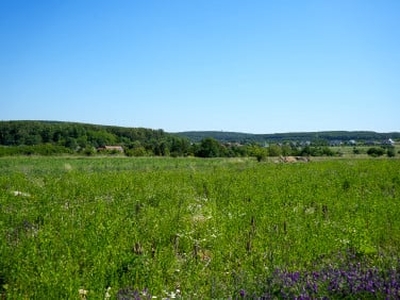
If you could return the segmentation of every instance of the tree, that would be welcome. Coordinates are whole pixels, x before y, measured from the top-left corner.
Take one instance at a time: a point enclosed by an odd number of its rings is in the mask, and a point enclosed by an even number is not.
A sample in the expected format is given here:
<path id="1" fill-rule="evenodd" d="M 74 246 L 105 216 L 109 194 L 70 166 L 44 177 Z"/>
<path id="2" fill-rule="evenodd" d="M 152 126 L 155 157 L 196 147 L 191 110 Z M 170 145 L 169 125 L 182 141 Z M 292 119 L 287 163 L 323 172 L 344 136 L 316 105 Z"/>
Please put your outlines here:
<path id="1" fill-rule="evenodd" d="M 170 152 L 171 156 L 177 157 L 178 156 L 183 156 L 187 155 L 190 147 L 190 143 L 188 139 L 173 136 L 169 138 L 170 142 Z"/>
<path id="2" fill-rule="evenodd" d="M 282 155 L 284 156 L 293 155 L 293 150 L 290 146 L 290 145 L 286 143 L 287 144 L 285 144 L 281 147 Z"/>
<path id="3" fill-rule="evenodd" d="M 256 158 L 258 162 L 265 161 L 267 157 L 268 153 L 267 149 L 265 148 L 259 147 L 255 150 L 255 154 L 254 152 Z"/>
<path id="4" fill-rule="evenodd" d="M 200 145 L 195 154 L 199 157 L 209 158 L 212 157 L 219 157 L 221 154 L 221 146 L 218 141 L 213 138 L 206 138 L 201 141 Z"/>
<path id="5" fill-rule="evenodd" d="M 75 138 L 69 137 L 68 137 L 65 139 L 64 146 L 67 148 L 74 150 L 76 150 L 78 146 L 78 144 Z"/>
<path id="6" fill-rule="evenodd" d="M 107 145 L 116 145 L 124 147 L 132 155 L 141 155 L 185 156 L 191 153 L 195 154 L 195 147 L 191 146 L 190 141 L 186 138 L 177 135 L 166 133 L 162 130 L 157 130 L 142 128 L 128 128 L 113 126 L 106 126 L 65 122 L 43 121 L 0 121 L 0 145 L 13 146 L 32 146 L 46 144 L 50 144 L 56 146 L 61 146 L 64 151 L 79 153 L 83 153 L 88 149 L 96 148 Z M 222 150 L 217 148 L 216 155 L 220 156 L 224 154 Z M 23 153 L 32 153 L 30 148 Z M 136 142 L 139 143 L 137 147 L 131 145 Z"/>
<path id="7" fill-rule="evenodd" d="M 275 145 L 270 145 L 268 148 L 268 152 L 269 156 L 274 157 L 282 155 L 282 151 L 281 147 L 277 146 L 279 145 L 273 144 Z"/>
<path id="8" fill-rule="evenodd" d="M 25 145 L 38 145 L 42 143 L 42 137 L 38 134 L 31 134 L 33 135 L 26 136 L 24 142 Z"/>

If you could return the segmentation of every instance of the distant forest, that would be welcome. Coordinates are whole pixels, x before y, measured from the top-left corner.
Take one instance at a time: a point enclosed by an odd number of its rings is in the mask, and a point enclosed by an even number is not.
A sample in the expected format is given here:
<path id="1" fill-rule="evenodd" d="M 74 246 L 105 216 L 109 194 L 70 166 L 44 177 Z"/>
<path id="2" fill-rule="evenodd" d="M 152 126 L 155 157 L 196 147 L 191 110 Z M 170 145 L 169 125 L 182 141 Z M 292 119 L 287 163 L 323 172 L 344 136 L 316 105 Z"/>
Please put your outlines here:
<path id="1" fill-rule="evenodd" d="M 380 142 L 390 138 L 394 140 L 400 140 L 400 132 L 380 133 L 369 131 L 335 131 L 313 132 L 278 133 L 272 134 L 258 134 L 242 133 L 218 131 L 190 131 L 188 132 L 184 132 L 176 133 L 180 136 L 188 138 L 193 142 L 198 142 L 207 137 L 211 137 L 223 143 L 239 143 L 243 144 L 254 143 L 274 143 L 297 142 L 299 143 L 304 142 L 314 142 L 318 140 L 327 142 L 338 141 L 346 142 L 352 140 L 362 143 L 373 142 Z"/>
<path id="2" fill-rule="evenodd" d="M 125 154 L 135 156 L 155 155 L 159 156 L 168 155 L 174 155 L 178 156 L 185 155 L 190 145 L 190 141 L 186 138 L 166 133 L 162 130 L 157 130 L 142 128 L 132 128 L 64 122 L 48 121 L 2 121 L 0 124 L 0 145 L 7 146 L 18 146 L 22 152 L 27 151 L 39 152 L 39 154 L 70 153 L 84 153 L 88 155 L 96 153 L 98 149 L 108 145 L 118 145 L 123 147 Z M 3 152 L 6 151 L 3 146 Z"/>
<path id="3" fill-rule="evenodd" d="M 255 156 L 260 160 L 267 156 L 292 155 L 308 156 L 335 155 L 339 154 L 328 147 L 332 141 L 342 141 L 346 143 L 351 140 L 363 143 L 372 141 L 378 144 L 387 139 L 400 140 L 400 133 L 380 133 L 364 131 L 347 132 L 343 131 L 298 133 L 264 134 L 252 134 L 216 131 L 168 133 L 160 129 L 156 130 L 145 128 L 132 128 L 68 122 L 48 121 L 0 121 L 0 156 L 17 155 L 39 155 L 76 154 L 93 155 L 97 154 L 137 156 L 174 156 L 222 157 Z M 121 146 L 118 148 L 109 148 L 105 146 Z"/>

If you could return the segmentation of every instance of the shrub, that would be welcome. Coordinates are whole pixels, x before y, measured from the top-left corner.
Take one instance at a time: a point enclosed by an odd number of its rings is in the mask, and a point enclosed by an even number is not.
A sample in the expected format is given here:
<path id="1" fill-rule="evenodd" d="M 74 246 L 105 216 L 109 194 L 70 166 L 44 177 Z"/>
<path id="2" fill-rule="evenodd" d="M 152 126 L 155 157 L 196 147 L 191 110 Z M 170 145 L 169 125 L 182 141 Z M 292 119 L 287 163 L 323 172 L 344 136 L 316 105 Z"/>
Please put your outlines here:
<path id="1" fill-rule="evenodd" d="M 372 147 L 367 150 L 367 154 L 373 157 L 377 157 L 381 156 L 385 154 L 385 150 L 382 148 Z"/>
<path id="2" fill-rule="evenodd" d="M 267 156 L 267 150 L 264 148 L 258 148 L 255 152 L 255 154 L 254 152 L 256 158 L 258 162 L 265 161 Z"/>
<path id="3" fill-rule="evenodd" d="M 387 156 L 390 157 L 394 157 L 396 153 L 395 154 L 395 150 L 394 147 L 391 147 L 387 149 Z"/>

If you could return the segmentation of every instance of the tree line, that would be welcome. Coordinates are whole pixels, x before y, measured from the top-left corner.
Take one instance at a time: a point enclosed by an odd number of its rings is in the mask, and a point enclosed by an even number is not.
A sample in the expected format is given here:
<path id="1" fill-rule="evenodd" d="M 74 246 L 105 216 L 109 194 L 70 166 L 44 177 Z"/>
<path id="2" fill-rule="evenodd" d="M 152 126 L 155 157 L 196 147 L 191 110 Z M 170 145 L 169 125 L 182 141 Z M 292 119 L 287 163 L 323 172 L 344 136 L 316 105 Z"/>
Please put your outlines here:
<path id="1" fill-rule="evenodd" d="M 2 121 L 0 124 L 0 145 L 7 147 L 2 147 L 1 152 L 20 154 L 47 154 L 66 153 L 70 154 L 74 153 L 91 155 L 96 153 L 98 149 L 107 145 L 119 145 L 123 147 L 127 155 L 184 155 L 186 150 L 190 145 L 189 139 L 169 134 L 160 129 L 156 130 L 144 128 L 132 128 L 64 122 L 42 121 Z"/>
<path id="2" fill-rule="evenodd" d="M 212 137 L 221 142 L 226 143 L 235 143 L 235 142 L 243 144 L 256 143 L 276 143 L 297 142 L 299 143 L 309 141 L 314 142 L 318 140 L 327 142 L 334 141 L 347 141 L 354 140 L 362 143 L 370 141 L 381 141 L 390 138 L 396 140 L 400 140 L 400 132 L 381 133 L 370 131 L 334 131 L 312 132 L 279 133 L 271 134 L 256 134 L 219 131 L 190 131 L 186 132 L 182 132 L 176 133 L 180 136 L 189 138 L 193 142 L 200 142 L 203 138 Z"/>
<path id="3" fill-rule="evenodd" d="M 208 158 L 213 157 L 255 157 L 260 161 L 269 156 L 287 156 L 291 155 L 298 156 L 337 156 L 342 154 L 331 149 L 325 139 L 317 139 L 309 143 L 286 142 L 282 143 L 262 143 L 251 140 L 244 143 L 230 142 L 205 136 L 200 141 L 192 141 L 187 137 L 176 134 L 167 133 L 160 129 L 156 130 L 144 128 L 132 128 L 65 122 L 43 121 L 0 121 L 0 156 L 23 155 L 52 155 L 63 154 L 94 155 L 98 154 L 136 156 L 192 156 Z M 372 156 L 385 155 L 387 150 L 388 156 L 394 156 L 394 149 L 375 148 L 367 153 Z M 116 146 L 121 146 L 124 151 L 108 150 L 104 146 Z M 353 154 L 360 154 L 356 148 Z"/>

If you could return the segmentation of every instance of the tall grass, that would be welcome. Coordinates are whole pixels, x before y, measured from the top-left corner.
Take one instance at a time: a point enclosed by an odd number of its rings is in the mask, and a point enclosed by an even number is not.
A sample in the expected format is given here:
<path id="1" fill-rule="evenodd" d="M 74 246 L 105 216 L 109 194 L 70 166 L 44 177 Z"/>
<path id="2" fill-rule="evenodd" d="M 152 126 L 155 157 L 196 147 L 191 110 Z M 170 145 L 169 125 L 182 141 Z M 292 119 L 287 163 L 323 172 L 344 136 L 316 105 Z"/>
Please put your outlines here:
<path id="1" fill-rule="evenodd" d="M 400 160 L 342 160 L 313 162 L 308 164 L 289 164 L 257 163 L 251 160 L 230 159 L 91 158 L 2 158 L 0 162 L 0 257 L 0 294 L 10 299 L 102 299 L 109 295 L 119 299 L 151 296 L 159 298 L 180 297 L 187 299 L 199 299 L 260 296 L 270 294 L 279 297 L 301 294 L 300 278 L 290 283 L 276 279 L 293 274 L 300 274 L 308 280 L 313 272 L 343 269 L 343 262 L 351 257 L 354 264 L 363 263 L 365 270 L 374 267 L 381 273 L 385 270 L 399 270 L 398 255 L 400 248 L 400 167 Z M 338 295 L 321 278 L 315 280 L 321 285 L 315 295 L 333 297 Z"/>

